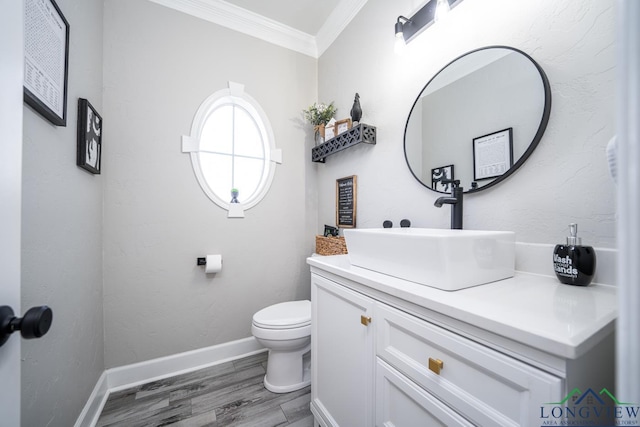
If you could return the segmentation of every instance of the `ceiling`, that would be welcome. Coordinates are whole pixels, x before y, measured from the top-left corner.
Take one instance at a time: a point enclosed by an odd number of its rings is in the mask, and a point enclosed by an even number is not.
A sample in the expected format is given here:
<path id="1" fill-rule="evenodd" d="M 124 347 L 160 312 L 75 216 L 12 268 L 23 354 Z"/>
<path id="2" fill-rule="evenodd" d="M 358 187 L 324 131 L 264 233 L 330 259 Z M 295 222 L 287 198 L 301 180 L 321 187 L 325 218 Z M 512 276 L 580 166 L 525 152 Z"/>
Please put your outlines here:
<path id="1" fill-rule="evenodd" d="M 368 0 L 200 0 L 149 0 L 154 2 L 258 38 L 277 45 L 317 58 L 328 48 Z"/>
<path id="2" fill-rule="evenodd" d="M 326 21 L 330 14 L 342 0 L 261 0 L 226 0 L 227 2 L 296 29 L 313 36 L 315 36 Z"/>

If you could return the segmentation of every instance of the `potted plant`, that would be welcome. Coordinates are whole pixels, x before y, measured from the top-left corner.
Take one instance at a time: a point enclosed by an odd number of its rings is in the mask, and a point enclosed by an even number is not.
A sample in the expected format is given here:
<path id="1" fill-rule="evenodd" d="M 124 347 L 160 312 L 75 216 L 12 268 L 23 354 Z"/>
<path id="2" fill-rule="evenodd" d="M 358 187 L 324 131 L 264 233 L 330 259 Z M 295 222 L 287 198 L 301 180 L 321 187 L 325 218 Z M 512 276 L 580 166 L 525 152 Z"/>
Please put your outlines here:
<path id="1" fill-rule="evenodd" d="M 307 121 L 314 126 L 315 137 L 316 145 L 323 142 L 324 134 L 324 126 L 334 117 L 337 110 L 332 101 L 330 104 L 319 103 L 315 103 L 307 109 L 303 111 L 304 116 Z"/>
<path id="2" fill-rule="evenodd" d="M 231 194 L 232 198 L 230 202 L 231 203 L 239 203 L 238 198 L 239 193 L 238 189 L 234 188 L 231 189 Z"/>

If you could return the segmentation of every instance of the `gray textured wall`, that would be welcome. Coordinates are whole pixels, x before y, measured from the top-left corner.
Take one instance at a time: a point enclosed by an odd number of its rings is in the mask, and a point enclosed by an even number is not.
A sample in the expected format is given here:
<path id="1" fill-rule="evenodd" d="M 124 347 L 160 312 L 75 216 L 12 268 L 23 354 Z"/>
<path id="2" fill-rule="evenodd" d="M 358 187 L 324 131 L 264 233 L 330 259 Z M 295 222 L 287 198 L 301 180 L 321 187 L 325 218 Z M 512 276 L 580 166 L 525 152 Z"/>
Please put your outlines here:
<path id="1" fill-rule="evenodd" d="M 67 117 L 67 127 L 55 127 L 28 107 L 24 108 L 22 246 L 22 302 L 23 312 L 32 306 L 46 304 L 54 310 L 54 322 L 49 334 L 38 340 L 24 340 L 22 346 L 22 426 L 70 426 L 74 424 L 104 368 L 102 269 L 102 208 L 103 176 L 90 174 L 75 165 L 76 147 L 77 98 L 87 98 L 98 111 L 102 113 L 102 40 L 103 4 L 101 0 L 74 1 L 58 0 L 58 4 L 70 25 L 70 46 Z"/>
<path id="2" fill-rule="evenodd" d="M 488 45 L 510 45 L 530 54 L 546 72 L 551 84 L 553 102 L 549 126 L 539 146 L 526 163 L 511 177 L 497 186 L 466 198 L 464 212 L 465 227 L 473 229 L 515 230 L 517 241 L 553 244 L 564 241 L 569 222 L 579 223 L 584 244 L 615 248 L 615 189 L 607 168 L 605 146 L 614 133 L 615 9 L 613 0 L 522 0 L 463 1 L 451 11 L 448 21 L 433 25 L 408 44 L 405 54 L 399 58 L 393 51 L 392 25 L 398 15 L 411 16 L 420 2 L 409 0 L 394 1 L 370 0 L 319 61 L 319 99 L 326 102 L 334 101 L 345 117 L 352 103 L 354 92 L 359 92 L 364 113 L 362 121 L 378 127 L 377 146 L 359 146 L 332 156 L 323 167 L 318 168 L 319 200 L 318 228 L 334 218 L 335 179 L 352 174 L 358 175 L 358 222 L 360 227 L 380 227 L 384 219 L 390 219 L 397 225 L 402 218 L 409 218 L 415 226 L 441 228 L 449 226 L 450 207 L 436 208 L 432 204 L 439 195 L 421 186 L 408 171 L 403 152 L 404 126 L 412 104 L 426 82 L 445 65 L 465 52 Z"/>
<path id="3" fill-rule="evenodd" d="M 105 134 L 109 135 L 104 156 L 105 197 L 104 224 L 105 354 L 106 367 L 113 367 L 249 337 L 252 314 L 271 303 L 310 297 L 309 273 L 304 259 L 312 253 L 317 209 L 313 195 L 313 173 L 309 169 L 310 129 L 301 122 L 301 111 L 316 99 L 317 60 L 144 0 L 106 0 L 105 5 L 104 100 Z M 192 120 L 201 102 L 214 92 L 226 88 L 229 80 L 245 85 L 245 91 L 261 104 L 274 130 L 276 147 L 283 150 L 283 164 L 277 166 L 271 190 L 257 206 L 247 211 L 244 219 L 227 219 L 227 212 L 210 201 L 195 180 L 189 155 L 181 152 L 181 137 L 190 133 Z M 212 253 L 223 254 L 223 270 L 214 276 L 205 275 L 195 258 Z"/>

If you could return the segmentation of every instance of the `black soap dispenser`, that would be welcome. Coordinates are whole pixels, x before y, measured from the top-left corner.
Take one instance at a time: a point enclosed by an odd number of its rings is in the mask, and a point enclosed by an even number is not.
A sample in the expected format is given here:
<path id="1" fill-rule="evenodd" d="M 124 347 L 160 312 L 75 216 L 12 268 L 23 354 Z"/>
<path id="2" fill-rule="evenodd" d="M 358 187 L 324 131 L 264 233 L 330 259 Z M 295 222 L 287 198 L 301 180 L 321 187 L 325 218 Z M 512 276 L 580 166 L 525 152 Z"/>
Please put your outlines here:
<path id="1" fill-rule="evenodd" d="M 570 236 L 568 236 L 566 245 L 559 244 L 555 246 L 553 257 L 554 270 L 557 277 L 562 283 L 572 285 L 585 286 L 589 285 L 595 275 L 596 267 L 596 257 L 595 250 L 590 246 L 582 246 L 581 242 L 581 238 L 577 237 L 577 224 L 573 223 L 569 225 L 570 231 Z"/>

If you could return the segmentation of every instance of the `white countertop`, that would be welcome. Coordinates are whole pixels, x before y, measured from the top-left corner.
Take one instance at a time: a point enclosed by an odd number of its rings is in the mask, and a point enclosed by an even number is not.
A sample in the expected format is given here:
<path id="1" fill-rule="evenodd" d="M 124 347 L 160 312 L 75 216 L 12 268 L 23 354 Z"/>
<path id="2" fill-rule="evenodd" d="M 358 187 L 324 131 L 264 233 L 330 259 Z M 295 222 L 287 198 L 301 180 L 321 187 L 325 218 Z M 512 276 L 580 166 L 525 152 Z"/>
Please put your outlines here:
<path id="1" fill-rule="evenodd" d="M 617 302 L 615 286 L 594 284 L 584 287 L 565 285 L 553 277 L 517 272 L 513 278 L 456 291 L 444 291 L 371 271 L 350 264 L 348 255 L 309 257 L 306 262 L 311 266 L 337 275 L 377 290 L 477 327 L 557 356 L 573 359 L 579 357 L 614 329 L 617 315 Z"/>

